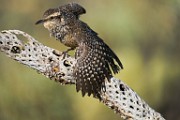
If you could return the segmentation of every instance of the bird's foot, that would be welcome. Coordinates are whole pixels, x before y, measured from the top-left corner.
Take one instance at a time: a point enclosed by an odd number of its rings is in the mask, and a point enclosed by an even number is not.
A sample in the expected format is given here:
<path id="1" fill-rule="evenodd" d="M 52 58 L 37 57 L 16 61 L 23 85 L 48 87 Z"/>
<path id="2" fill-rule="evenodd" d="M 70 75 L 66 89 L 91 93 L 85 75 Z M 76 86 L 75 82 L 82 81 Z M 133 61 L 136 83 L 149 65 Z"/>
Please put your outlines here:
<path id="1" fill-rule="evenodd" d="M 71 48 L 67 49 L 67 50 L 62 52 L 63 56 L 63 58 L 64 60 L 66 56 L 69 51 L 74 50 L 74 48 Z"/>

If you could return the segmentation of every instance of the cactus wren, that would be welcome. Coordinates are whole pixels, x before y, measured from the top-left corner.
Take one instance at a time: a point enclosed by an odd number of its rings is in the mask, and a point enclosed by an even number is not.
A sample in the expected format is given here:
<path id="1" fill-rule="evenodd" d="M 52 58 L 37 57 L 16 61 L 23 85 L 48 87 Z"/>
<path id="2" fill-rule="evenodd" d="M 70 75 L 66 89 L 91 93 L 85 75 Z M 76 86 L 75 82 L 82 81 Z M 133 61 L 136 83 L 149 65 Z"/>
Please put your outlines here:
<path id="1" fill-rule="evenodd" d="M 98 34 L 91 29 L 87 24 L 80 20 L 79 21 L 79 16 L 82 14 L 86 13 L 85 9 L 81 6 L 75 3 L 70 3 L 63 6 L 57 7 L 59 8 L 48 9 L 44 14 L 42 19 L 36 22 L 36 24 L 38 24 L 43 23 L 44 27 L 48 29 L 50 33 L 51 36 L 53 36 L 62 43 L 67 46 L 71 48 L 66 51 L 72 50 L 76 48 L 75 57 L 77 60 L 77 62 L 73 71 L 73 75 L 76 81 L 76 88 L 77 92 L 82 90 L 82 96 L 83 96 L 87 93 L 89 97 L 92 93 L 94 95 L 93 96 L 98 98 L 101 100 L 100 92 L 105 90 L 105 80 L 111 81 L 109 80 L 112 76 L 111 68 L 114 74 L 116 74 L 121 69 L 123 69 L 123 66 L 119 59 L 116 55 L 110 48 L 107 44 L 104 43 L 102 39 L 98 37 Z M 116 61 L 118 65 L 115 64 L 115 60 Z"/>

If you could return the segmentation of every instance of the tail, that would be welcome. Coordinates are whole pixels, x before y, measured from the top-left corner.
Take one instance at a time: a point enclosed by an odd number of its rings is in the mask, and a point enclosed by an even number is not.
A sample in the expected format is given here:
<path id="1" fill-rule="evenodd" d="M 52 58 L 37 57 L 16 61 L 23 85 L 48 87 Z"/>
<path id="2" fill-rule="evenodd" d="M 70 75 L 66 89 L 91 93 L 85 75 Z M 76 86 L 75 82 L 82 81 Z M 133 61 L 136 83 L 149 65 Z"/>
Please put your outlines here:
<path id="1" fill-rule="evenodd" d="M 115 53 L 110 49 L 109 50 L 109 51 L 111 54 L 110 53 L 111 57 L 109 60 L 109 65 L 110 65 L 112 69 L 114 74 L 117 74 L 122 68 L 123 70 L 123 66 L 121 62 Z M 114 61 L 116 61 L 118 65 L 116 65 Z"/>
<path id="2" fill-rule="evenodd" d="M 104 44 L 100 45 L 103 46 L 105 48 L 107 48 L 102 52 L 106 53 L 106 56 L 103 56 L 106 58 L 106 62 L 108 63 L 114 74 L 117 74 L 122 68 L 123 70 L 123 66 L 120 60 L 117 56 L 106 43 L 104 43 L 102 39 L 99 39 L 100 42 Z M 116 61 L 117 64 L 115 64 Z"/>

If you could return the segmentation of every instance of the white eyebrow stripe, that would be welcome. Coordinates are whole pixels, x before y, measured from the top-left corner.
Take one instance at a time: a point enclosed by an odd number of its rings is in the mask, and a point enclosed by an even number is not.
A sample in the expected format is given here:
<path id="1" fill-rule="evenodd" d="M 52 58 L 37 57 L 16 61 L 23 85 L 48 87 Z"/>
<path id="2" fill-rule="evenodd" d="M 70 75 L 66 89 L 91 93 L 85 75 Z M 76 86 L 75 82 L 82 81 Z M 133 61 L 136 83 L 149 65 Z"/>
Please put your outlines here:
<path id="1" fill-rule="evenodd" d="M 60 12 L 56 12 L 47 17 L 47 19 L 51 17 L 59 16 L 60 14 Z"/>

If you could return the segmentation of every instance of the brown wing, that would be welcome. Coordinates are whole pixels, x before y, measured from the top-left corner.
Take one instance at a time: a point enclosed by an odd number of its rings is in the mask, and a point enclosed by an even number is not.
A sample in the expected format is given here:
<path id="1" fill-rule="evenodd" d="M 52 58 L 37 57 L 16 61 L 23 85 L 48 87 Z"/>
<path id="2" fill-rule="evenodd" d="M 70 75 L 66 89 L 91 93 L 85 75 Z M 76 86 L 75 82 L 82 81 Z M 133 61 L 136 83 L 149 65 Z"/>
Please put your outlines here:
<path id="1" fill-rule="evenodd" d="M 90 47 L 85 44 L 81 44 L 78 49 L 77 48 L 76 54 L 78 54 L 79 58 L 75 67 L 74 74 L 76 81 L 76 87 L 77 91 L 82 91 L 82 95 L 84 96 L 87 93 L 89 97 L 92 93 L 93 94 L 95 98 L 96 97 L 100 98 L 99 93 L 101 91 L 102 83 L 105 78 L 96 71 L 99 71 L 100 69 L 96 67 L 100 66 L 98 65 L 97 64 L 98 57 L 95 57 L 99 55 L 98 54 L 93 52 L 95 51 Z"/>
<path id="2" fill-rule="evenodd" d="M 102 90 L 103 87 L 105 91 L 105 79 L 107 78 L 109 81 L 112 76 L 112 72 L 111 74 L 110 67 L 111 67 L 114 73 L 116 73 L 120 70 L 120 66 L 122 69 L 122 65 L 119 59 L 118 58 L 110 48 L 99 38 L 97 38 L 96 41 L 91 40 L 80 44 L 79 47 L 76 52 L 77 54 L 77 63 L 75 67 L 74 74 L 76 81 L 76 87 L 77 91 L 82 91 L 82 95 L 84 96 L 87 92 L 89 97 L 92 93 L 94 97 L 98 97 L 100 100 L 100 93 Z M 118 64 L 117 66 L 114 62 L 114 60 L 116 60 Z"/>

